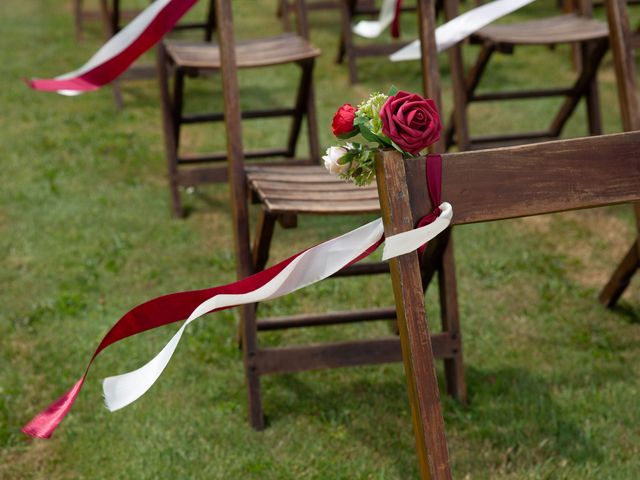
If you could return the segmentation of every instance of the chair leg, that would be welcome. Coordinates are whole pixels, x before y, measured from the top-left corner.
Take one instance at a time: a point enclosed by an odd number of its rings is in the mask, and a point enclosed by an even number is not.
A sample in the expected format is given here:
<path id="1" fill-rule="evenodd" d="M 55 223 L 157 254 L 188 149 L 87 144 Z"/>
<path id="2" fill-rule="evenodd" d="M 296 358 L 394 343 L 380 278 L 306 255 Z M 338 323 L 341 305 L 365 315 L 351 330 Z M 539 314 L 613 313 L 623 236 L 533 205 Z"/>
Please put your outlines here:
<path id="1" fill-rule="evenodd" d="M 284 32 L 285 31 L 290 31 L 291 29 L 290 14 L 291 16 L 291 5 L 289 0 L 281 0 L 278 2 L 277 13 L 276 11 L 277 16 L 281 19 Z"/>
<path id="2" fill-rule="evenodd" d="M 255 272 L 262 271 L 265 267 L 268 260 L 270 248 L 277 216 L 269 212 L 265 209 L 262 209 L 259 215 L 256 227 L 255 237 L 252 252 L 252 259 Z"/>
<path id="3" fill-rule="evenodd" d="M 467 397 L 462 350 L 462 339 L 459 318 L 453 242 L 453 237 L 450 229 L 447 235 L 445 247 L 442 256 L 441 267 L 438 271 L 439 290 L 443 331 L 447 332 L 458 345 L 454 357 L 444 359 L 447 388 L 447 393 L 463 404 L 467 404 Z"/>
<path id="4" fill-rule="evenodd" d="M 610 279 L 602 290 L 599 296 L 599 301 L 610 309 L 614 306 L 629 284 L 633 276 L 640 267 L 640 204 L 635 204 L 634 209 L 636 220 L 637 236 L 635 241 L 612 275 Z"/>
<path id="5" fill-rule="evenodd" d="M 313 60 L 303 62 L 299 63 L 302 71 L 297 93 L 295 105 L 295 112 L 293 116 L 288 140 L 287 151 L 287 157 L 293 158 L 295 155 L 296 148 L 300 134 L 304 115 L 307 113 L 308 103 L 308 98 L 310 94 L 314 62 Z"/>
<path id="6" fill-rule="evenodd" d="M 483 74 L 495 50 L 494 44 L 483 44 L 480 52 L 473 67 L 470 70 L 466 79 L 464 95 L 456 95 L 455 107 L 452 113 L 445 133 L 446 145 L 447 149 L 454 144 L 454 132 L 457 146 L 462 150 L 461 145 L 468 149 L 470 141 L 468 128 L 460 134 L 464 137 L 459 140 L 457 130 L 457 123 L 462 121 L 462 125 L 468 127 L 468 107 L 479 84 Z M 464 76 L 461 57 L 452 63 L 452 75 L 459 76 Z M 458 109 L 463 109 L 459 113 Z"/>
<path id="7" fill-rule="evenodd" d="M 608 308 L 613 308 L 628 286 L 633 276 L 640 267 L 640 258 L 638 252 L 640 248 L 640 238 L 637 238 L 612 275 L 610 279 L 599 295 L 599 301 Z"/>
<path id="8" fill-rule="evenodd" d="M 206 42 L 211 42 L 213 38 L 213 34 L 216 22 L 216 17 L 215 19 L 216 12 L 214 2 L 214 0 L 210 0 L 208 8 L 208 12 L 207 17 L 205 28 L 204 38 Z"/>
<path id="9" fill-rule="evenodd" d="M 111 83 L 112 93 L 113 97 L 115 106 L 117 111 L 120 112 L 124 109 L 124 104 L 122 94 L 121 84 L 120 80 L 113 80 L 112 85 Z"/>
<path id="10" fill-rule="evenodd" d="M 169 77 L 170 75 L 166 53 L 164 46 L 160 43 L 157 48 L 157 64 L 161 101 L 162 116 L 166 158 L 167 158 L 168 177 L 171 195 L 172 207 L 172 213 L 174 217 L 179 218 L 184 217 L 184 211 L 182 207 L 178 181 L 178 173 L 177 169 L 178 165 L 177 154 L 178 151 L 177 136 L 178 129 L 176 124 L 178 120 L 175 109 L 175 105 L 170 96 L 169 83 Z M 177 83 L 178 72 L 176 72 L 176 81 Z"/>
<path id="11" fill-rule="evenodd" d="M 345 55 L 347 59 L 351 86 L 357 82 L 357 70 L 355 53 L 353 47 L 352 19 L 356 6 L 356 0 L 346 0 L 341 2 L 340 1 L 341 19 L 341 43 L 338 58 L 338 63 L 340 63 Z"/>
<path id="12" fill-rule="evenodd" d="M 309 83 L 309 91 L 307 95 L 306 113 L 307 123 L 307 128 L 309 147 L 309 156 L 313 164 L 319 164 L 321 156 L 320 149 L 318 131 L 315 96 L 315 91 L 313 81 L 313 76 L 312 74 Z"/>
<path id="13" fill-rule="evenodd" d="M 74 18 L 75 34 L 77 42 L 83 40 L 83 25 L 84 21 L 83 14 L 83 4 L 82 0 L 74 0 L 73 9 L 74 7 Z"/>
<path id="14" fill-rule="evenodd" d="M 594 43 L 592 47 L 584 46 L 584 52 L 583 67 L 573 87 L 573 94 L 568 96 L 553 121 L 549 130 L 552 137 L 559 137 L 564 127 L 576 108 L 581 98 L 587 95 L 592 83 L 596 81 L 597 70 L 608 48 L 608 39 L 603 39 Z M 597 100 L 592 98 L 591 103 L 594 108 Z"/>
<path id="15" fill-rule="evenodd" d="M 255 304 L 251 304 L 240 307 L 241 323 L 243 329 L 242 336 L 243 356 L 245 371 L 245 377 L 247 389 L 249 417 L 251 425 L 255 430 L 264 430 L 265 424 L 262 407 L 259 368 L 256 361 L 257 349 L 257 333 Z"/>
<path id="16" fill-rule="evenodd" d="M 602 135 L 602 122 L 598 88 L 597 77 L 597 69 L 586 87 L 585 96 L 587 111 L 589 133 L 591 136 Z M 587 44 L 582 44 L 580 51 L 582 60 L 581 61 L 581 65 L 585 65 L 590 59 L 589 51 L 591 50 Z"/>

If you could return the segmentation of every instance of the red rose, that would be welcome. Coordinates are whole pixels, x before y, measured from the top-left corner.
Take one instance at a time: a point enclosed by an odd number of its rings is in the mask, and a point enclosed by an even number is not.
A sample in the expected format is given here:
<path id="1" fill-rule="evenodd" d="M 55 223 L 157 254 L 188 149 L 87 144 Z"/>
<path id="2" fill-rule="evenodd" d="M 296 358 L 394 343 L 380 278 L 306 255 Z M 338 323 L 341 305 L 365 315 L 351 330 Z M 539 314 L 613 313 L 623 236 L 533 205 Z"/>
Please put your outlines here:
<path id="1" fill-rule="evenodd" d="M 441 128 L 440 118 L 434 102 L 430 99 L 425 99 L 418 95 L 400 91 L 395 95 L 389 97 L 380 111 L 380 116 L 383 124 L 382 131 L 387 136 L 398 146 L 407 152 L 417 156 L 424 149 L 438 140 L 440 136 Z"/>
<path id="2" fill-rule="evenodd" d="M 332 125 L 332 130 L 334 135 L 339 138 L 348 138 L 352 136 L 357 132 L 357 128 L 353 125 L 356 110 L 351 104 L 343 104 L 336 112 L 333 118 Z"/>

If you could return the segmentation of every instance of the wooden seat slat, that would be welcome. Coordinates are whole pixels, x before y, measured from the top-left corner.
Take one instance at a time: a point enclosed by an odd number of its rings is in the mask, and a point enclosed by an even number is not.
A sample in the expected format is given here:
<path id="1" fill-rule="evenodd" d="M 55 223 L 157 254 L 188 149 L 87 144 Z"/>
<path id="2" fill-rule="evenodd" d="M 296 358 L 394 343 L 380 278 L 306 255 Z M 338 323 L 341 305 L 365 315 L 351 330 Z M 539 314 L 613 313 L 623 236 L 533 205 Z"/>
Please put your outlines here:
<path id="1" fill-rule="evenodd" d="M 326 201 L 361 200 L 377 200 L 378 196 L 376 191 L 352 191 L 354 190 L 332 191 L 328 192 L 324 191 L 296 191 L 286 190 L 262 189 L 259 193 L 263 194 L 265 198 L 270 201 L 291 200 Z"/>
<path id="2" fill-rule="evenodd" d="M 282 200 L 265 198 L 264 202 L 270 212 L 277 213 L 295 213 L 334 214 L 338 213 L 343 214 L 358 214 L 379 212 L 380 208 L 378 199 L 372 200 L 347 200 L 331 201 L 330 199 L 326 201 L 308 200 Z"/>
<path id="3" fill-rule="evenodd" d="M 322 191 L 326 192 L 337 191 L 344 191 L 346 183 L 342 182 L 334 182 L 330 181 L 324 182 L 307 182 L 297 185 L 292 182 L 272 181 L 266 182 L 252 182 L 251 185 L 254 189 L 262 188 L 285 189 L 295 188 L 300 189 L 304 188 L 307 191 Z M 368 189 L 371 187 L 352 187 L 360 189 Z"/>
<path id="4" fill-rule="evenodd" d="M 252 166 L 247 168 L 247 176 L 250 188 L 254 191 L 265 204 L 270 211 L 281 213 L 319 213 L 337 211 L 343 213 L 357 213 L 377 211 L 379 207 L 377 190 L 375 186 L 359 187 L 346 182 L 331 174 L 322 167 L 316 165 L 298 167 L 294 169 L 283 166 Z"/>
<path id="5" fill-rule="evenodd" d="M 321 51 L 299 36 L 294 34 L 286 34 L 275 37 L 238 43 L 236 47 L 237 64 L 238 68 L 250 68 L 274 65 L 314 58 L 320 55 Z M 177 67 L 187 68 L 220 69 L 220 54 L 218 44 L 169 41 L 166 44 L 167 53 Z"/>
<path id="6" fill-rule="evenodd" d="M 474 38 L 483 41 L 505 44 L 548 44 L 587 41 L 605 37 L 609 34 L 607 24 L 598 20 L 573 14 L 567 14 L 544 19 L 501 25 L 492 25 L 484 28 L 474 34 Z"/>
<path id="7" fill-rule="evenodd" d="M 333 180 L 329 178 L 329 172 L 309 173 L 304 173 L 300 174 L 294 173 L 281 173 L 277 172 L 271 173 L 265 172 L 255 176 L 249 176 L 251 182 L 268 181 L 297 182 L 321 182 L 325 181 L 327 182 L 332 181 L 336 183 L 346 183 L 338 179 Z"/>

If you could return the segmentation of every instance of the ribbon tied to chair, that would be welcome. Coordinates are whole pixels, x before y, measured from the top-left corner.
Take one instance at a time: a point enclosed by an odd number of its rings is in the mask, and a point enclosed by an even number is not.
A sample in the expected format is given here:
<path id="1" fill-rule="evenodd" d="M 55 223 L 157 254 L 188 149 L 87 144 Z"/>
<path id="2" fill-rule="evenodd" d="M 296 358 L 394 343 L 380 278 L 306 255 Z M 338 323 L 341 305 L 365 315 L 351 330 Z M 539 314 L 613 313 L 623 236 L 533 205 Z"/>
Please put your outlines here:
<path id="1" fill-rule="evenodd" d="M 35 90 L 56 92 L 63 95 L 71 96 L 98 89 L 118 78 L 134 61 L 160 41 L 193 6 L 199 0 L 155 0 L 125 27 L 110 39 L 81 68 L 54 78 L 44 79 L 35 78 L 28 81 L 28 85 Z M 439 51 L 445 50 L 488 24 L 505 15 L 535 0 L 495 0 L 487 4 L 473 9 L 439 27 L 435 32 Z M 394 24 L 393 31 L 399 33 L 398 17 L 401 6 L 400 0 L 384 0 L 378 21 L 363 21 L 354 26 L 354 31 L 360 35 L 371 38 L 379 36 L 389 25 Z M 417 41 L 390 56 L 392 61 L 420 59 L 419 42 Z"/>
<path id="2" fill-rule="evenodd" d="M 169 362 L 185 329 L 190 323 L 206 314 L 242 305 L 277 298 L 324 279 L 344 268 L 370 255 L 385 241 L 382 220 L 378 219 L 350 232 L 302 251 L 271 267 L 246 278 L 230 284 L 206 289 L 174 293 L 155 298 L 135 307 L 125 314 L 106 334 L 94 352 L 82 376 L 73 387 L 47 408 L 38 414 L 23 428 L 23 432 L 34 437 L 49 438 L 69 411 L 78 396 L 93 361 L 107 347 L 123 339 L 155 328 L 182 320 L 187 319 L 161 351 L 145 365 L 133 371 L 104 379 L 103 389 L 106 406 L 112 411 L 125 407 L 143 395 L 157 380 Z M 452 206 L 445 202 L 419 223 L 416 229 L 388 237 L 383 254 L 385 260 L 417 249 L 446 229 L 452 220 Z M 427 181 L 432 201 L 440 198 L 441 156 L 430 154 L 427 158 Z"/>

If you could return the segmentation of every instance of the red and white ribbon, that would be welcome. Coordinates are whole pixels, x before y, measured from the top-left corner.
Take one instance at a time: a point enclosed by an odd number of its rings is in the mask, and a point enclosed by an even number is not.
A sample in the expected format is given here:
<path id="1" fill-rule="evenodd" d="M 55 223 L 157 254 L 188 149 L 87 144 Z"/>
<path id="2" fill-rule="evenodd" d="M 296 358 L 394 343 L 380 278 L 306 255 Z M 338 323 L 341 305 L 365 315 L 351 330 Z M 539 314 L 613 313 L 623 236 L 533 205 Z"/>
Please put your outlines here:
<path id="1" fill-rule="evenodd" d="M 499 19 L 531 3 L 536 0 L 494 0 L 494 1 L 472 9 L 437 28 L 435 34 L 438 52 L 442 52 L 459 42 L 465 39 L 482 28 Z M 418 60 L 421 58 L 420 41 L 416 40 L 403 48 L 394 53 L 389 57 L 391 61 L 397 62 L 401 61 Z"/>
<path id="2" fill-rule="evenodd" d="M 370 223 L 343 235 L 298 253 L 268 269 L 234 283 L 208 289 L 176 293 L 156 298 L 136 307 L 123 316 L 104 337 L 91 358 L 84 374 L 69 391 L 35 417 L 23 428 L 23 432 L 34 437 L 49 438 L 74 404 L 92 363 L 99 353 L 110 345 L 130 336 L 188 318 L 157 356 L 137 370 L 103 380 L 103 388 L 106 405 L 112 411 L 122 408 L 142 396 L 156 381 L 170 360 L 187 325 L 205 314 L 245 304 L 258 302 L 282 296 L 326 278 L 347 266 L 360 260 L 375 251 L 384 239 L 382 220 L 378 219 Z M 383 254 L 388 258 L 414 250 L 446 229 L 451 220 L 452 212 L 450 205 L 442 203 L 440 216 L 433 223 L 415 231 L 411 231 L 389 237 L 387 241 L 390 249 Z"/>
<path id="3" fill-rule="evenodd" d="M 114 36 L 84 65 L 75 71 L 50 79 L 33 79 L 28 82 L 33 89 L 44 91 L 52 91 L 65 95 L 77 95 L 83 92 L 97 89 L 111 82 L 124 72 L 139 57 L 151 48 L 167 33 L 171 30 L 178 21 L 198 0 L 156 0 L 131 21 L 128 25 Z"/>
<path id="4" fill-rule="evenodd" d="M 365 38 L 376 38 L 380 36 L 384 30 L 389 27 L 397 16 L 397 5 L 400 0 L 384 0 L 380 9 L 378 19 L 376 20 L 363 20 L 354 25 L 352 29 L 354 33 Z"/>

